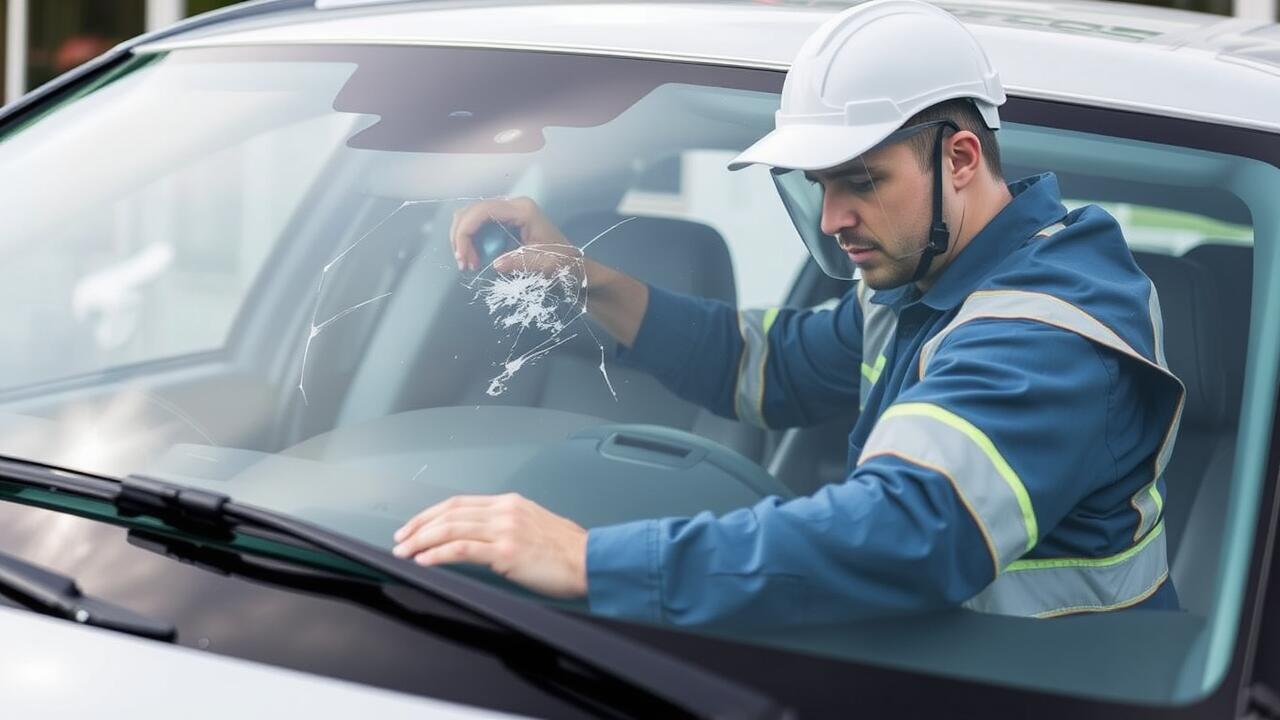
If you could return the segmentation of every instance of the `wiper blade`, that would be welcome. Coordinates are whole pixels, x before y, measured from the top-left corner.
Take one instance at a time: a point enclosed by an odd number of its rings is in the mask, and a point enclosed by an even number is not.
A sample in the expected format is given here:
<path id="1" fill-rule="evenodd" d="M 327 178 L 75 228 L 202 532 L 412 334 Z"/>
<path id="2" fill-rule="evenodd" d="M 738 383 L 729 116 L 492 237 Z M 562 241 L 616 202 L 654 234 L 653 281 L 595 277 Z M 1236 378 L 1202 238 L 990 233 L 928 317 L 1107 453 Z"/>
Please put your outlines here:
<path id="1" fill-rule="evenodd" d="M 186 533 L 217 541 L 233 540 L 237 532 L 282 536 L 354 562 L 533 643 L 565 665 L 581 668 L 670 706 L 674 712 L 698 717 L 791 718 L 792 713 L 758 691 L 723 678 L 713 672 L 606 629 L 441 568 L 419 566 L 371 544 L 283 514 L 235 501 L 228 496 L 134 475 L 117 483 L 25 461 L 0 457 L 0 477 L 30 485 L 53 488 L 113 502 L 122 516 L 139 515 L 157 519 Z"/>
<path id="2" fill-rule="evenodd" d="M 146 617 L 126 608 L 95 597 L 83 594 L 73 579 L 12 556 L 0 554 L 0 593 L 38 612 L 91 626 L 109 629 L 157 640 L 172 641 L 177 637 L 174 625 Z"/>

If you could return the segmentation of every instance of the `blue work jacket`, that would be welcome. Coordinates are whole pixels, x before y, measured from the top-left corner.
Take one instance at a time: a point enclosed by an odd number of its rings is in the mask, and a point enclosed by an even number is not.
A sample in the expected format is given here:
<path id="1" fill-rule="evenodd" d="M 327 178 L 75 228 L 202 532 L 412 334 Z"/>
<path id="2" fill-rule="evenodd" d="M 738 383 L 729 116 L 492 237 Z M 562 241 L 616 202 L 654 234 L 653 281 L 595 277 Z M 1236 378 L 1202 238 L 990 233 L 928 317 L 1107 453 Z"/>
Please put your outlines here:
<path id="1" fill-rule="evenodd" d="M 923 296 L 913 284 L 876 292 L 859 282 L 831 308 L 738 310 L 728 304 L 651 289 L 648 308 L 634 345 L 620 359 L 648 370 L 679 395 L 720 414 L 771 428 L 803 426 L 860 408 L 849 438 L 847 477 L 804 498 L 770 498 L 728 514 L 639 521 L 589 530 L 587 553 L 588 599 L 593 612 L 684 625 L 780 625 L 835 622 L 878 614 L 929 610 L 962 604 L 982 612 L 1041 617 L 1133 607 L 1177 607 L 1166 556 L 1162 479 L 1182 411 L 1184 389 L 1165 364 L 1158 299 L 1153 284 L 1138 268 L 1115 220 L 1096 205 L 1066 212 L 1052 173 L 1011 184 L 1012 200 L 953 260 Z"/>

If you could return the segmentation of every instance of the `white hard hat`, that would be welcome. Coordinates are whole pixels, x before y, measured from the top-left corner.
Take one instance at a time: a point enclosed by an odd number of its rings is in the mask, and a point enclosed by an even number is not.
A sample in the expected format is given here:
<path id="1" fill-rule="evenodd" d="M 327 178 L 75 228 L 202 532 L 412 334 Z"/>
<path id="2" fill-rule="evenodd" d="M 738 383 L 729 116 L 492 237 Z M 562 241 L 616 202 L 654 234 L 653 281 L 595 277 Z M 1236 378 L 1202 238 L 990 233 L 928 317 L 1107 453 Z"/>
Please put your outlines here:
<path id="1" fill-rule="evenodd" d="M 803 45 L 785 79 L 775 130 L 741 153 L 728 167 L 733 171 L 754 164 L 800 170 L 822 170 L 842 165 L 876 146 L 920 111 L 944 101 L 960 98 L 972 98 L 988 127 L 999 128 L 998 106 L 1006 100 L 999 77 L 976 39 L 951 14 L 919 0 L 873 0 L 846 10 L 822 25 Z"/>

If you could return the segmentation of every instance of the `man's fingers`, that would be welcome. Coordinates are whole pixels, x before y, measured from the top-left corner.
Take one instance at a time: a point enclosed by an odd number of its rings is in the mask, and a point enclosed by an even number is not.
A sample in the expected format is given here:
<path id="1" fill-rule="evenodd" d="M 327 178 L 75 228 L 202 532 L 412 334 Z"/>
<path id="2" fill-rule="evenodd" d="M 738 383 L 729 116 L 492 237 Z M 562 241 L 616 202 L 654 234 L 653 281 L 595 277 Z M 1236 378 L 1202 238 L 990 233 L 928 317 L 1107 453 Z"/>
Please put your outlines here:
<path id="1" fill-rule="evenodd" d="M 399 541 L 430 521 L 447 512 L 463 508 L 484 507 L 490 505 L 494 500 L 494 496 L 469 496 L 461 495 L 452 497 L 442 502 L 427 508 L 408 520 L 395 534 L 395 538 Z"/>
<path id="2" fill-rule="evenodd" d="M 583 258 L 581 251 L 574 247 L 548 244 L 536 244 L 523 246 L 507 252 L 497 258 L 492 265 L 498 272 L 508 273 L 516 270 L 529 271 L 550 274 L 567 265 L 572 267 Z"/>
<path id="3" fill-rule="evenodd" d="M 459 270 L 463 270 L 470 266 L 474 252 L 472 239 L 460 237 L 457 230 L 460 218 L 468 211 L 470 207 L 459 209 L 453 213 L 449 235 L 450 246 Z"/>
<path id="4" fill-rule="evenodd" d="M 400 558 L 412 557 L 438 546 L 461 540 L 473 540 L 489 542 L 495 539 L 493 530 L 489 524 L 484 522 L 454 520 L 450 519 L 428 524 L 409 536 L 394 548 L 393 553 Z"/>
<path id="5" fill-rule="evenodd" d="M 465 562 L 492 566 L 497 557 L 495 544 L 472 540 L 459 540 L 450 542 L 420 553 L 412 558 L 417 564 L 425 566 Z"/>
<path id="6" fill-rule="evenodd" d="M 538 246 L 523 246 L 500 255 L 494 262 L 494 269 L 504 273 L 509 273 L 517 270 L 526 271 L 534 270 L 543 271 L 543 267 L 537 261 L 540 251 Z"/>
<path id="7" fill-rule="evenodd" d="M 435 525 L 446 523 L 482 523 L 487 522 L 494 516 L 495 512 L 491 506 L 463 506 L 450 509 L 431 518 L 422 523 L 415 524 L 412 529 L 403 532 L 397 531 L 395 536 L 398 542 L 402 541 L 414 534 L 423 532 Z"/>
<path id="8" fill-rule="evenodd" d="M 462 230 L 465 220 L 470 216 L 480 212 L 482 217 L 488 217 L 486 207 L 494 201 L 485 200 L 470 205 L 455 212 L 451 224 L 449 239 L 453 253 L 460 269 L 470 267 L 474 253 L 472 236 L 479 227 L 478 224 L 467 233 Z"/>
<path id="9" fill-rule="evenodd" d="M 527 208 L 507 200 L 484 200 L 467 207 L 456 217 L 451 232 L 451 238 L 456 254 L 460 253 L 469 264 L 479 263 L 473 244 L 473 237 L 485 223 L 496 222 L 514 225 L 522 229 L 529 219 L 529 213 Z"/>

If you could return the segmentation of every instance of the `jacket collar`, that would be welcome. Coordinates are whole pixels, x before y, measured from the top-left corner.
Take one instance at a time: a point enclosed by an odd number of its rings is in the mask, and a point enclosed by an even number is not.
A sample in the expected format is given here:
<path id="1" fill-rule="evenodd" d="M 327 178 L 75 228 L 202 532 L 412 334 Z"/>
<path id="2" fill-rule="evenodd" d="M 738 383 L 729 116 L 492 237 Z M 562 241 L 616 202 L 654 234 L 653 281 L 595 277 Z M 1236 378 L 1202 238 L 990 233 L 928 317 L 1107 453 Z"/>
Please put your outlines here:
<path id="1" fill-rule="evenodd" d="M 957 306 L 1007 257 L 1036 232 L 1064 219 L 1067 212 L 1061 201 L 1058 180 L 1052 172 L 1017 180 L 1008 186 L 1012 199 L 970 242 L 952 261 L 931 288 L 921 297 L 914 283 L 875 292 L 870 299 L 873 303 L 899 308 L 918 300 L 938 311 L 947 311 Z"/>

